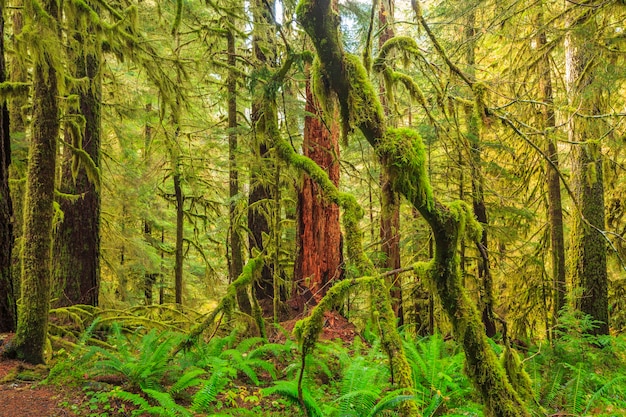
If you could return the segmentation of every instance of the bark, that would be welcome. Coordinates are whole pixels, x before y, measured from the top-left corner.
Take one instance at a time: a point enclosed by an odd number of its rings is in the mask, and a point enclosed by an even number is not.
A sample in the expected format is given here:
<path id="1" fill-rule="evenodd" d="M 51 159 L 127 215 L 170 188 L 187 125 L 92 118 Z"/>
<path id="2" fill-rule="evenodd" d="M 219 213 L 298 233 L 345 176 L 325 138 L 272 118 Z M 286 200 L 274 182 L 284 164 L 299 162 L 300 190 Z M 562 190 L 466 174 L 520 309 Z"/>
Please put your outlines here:
<path id="1" fill-rule="evenodd" d="M 60 198 L 58 202 L 63 213 L 63 221 L 57 225 L 53 245 L 53 281 L 56 306 L 65 306 L 79 304 L 98 305 L 98 299 L 100 280 L 100 220 L 101 200 L 100 191 L 95 179 L 88 176 L 87 169 L 94 170 L 85 166 L 85 162 L 80 162 L 70 149 L 65 150 L 60 188 L 62 193 L 80 196 L 76 199 Z M 79 96 L 80 114 L 84 117 L 85 125 L 81 141 L 73 145 L 83 150 L 88 154 L 96 167 L 100 167 L 101 121 L 101 98 L 100 53 L 86 53 L 80 52 L 76 61 L 76 78 L 86 77 L 89 81 L 89 87 L 76 92 Z M 76 43 L 82 45 L 84 38 L 77 36 Z"/>
<path id="2" fill-rule="evenodd" d="M 229 267 L 229 282 L 232 282 L 240 276 L 243 269 L 243 256 L 241 236 L 239 231 L 241 226 L 237 223 L 237 214 L 236 209 L 239 192 L 239 180 L 237 162 L 236 156 L 238 151 L 238 136 L 237 131 L 238 127 L 237 112 L 237 78 L 235 72 L 231 71 L 227 80 L 228 108 L 228 116 L 229 162 L 229 246 L 230 250 Z M 236 299 L 240 310 L 249 314 L 252 309 L 247 290 L 244 286 L 237 289 Z M 235 68 L 236 64 L 236 59 L 235 38 L 233 32 L 229 31 L 227 36 L 228 62 L 230 68 Z"/>
<path id="3" fill-rule="evenodd" d="M 608 283 L 605 239 L 601 231 L 605 229 L 603 170 L 603 160 L 600 145 L 595 141 L 600 138 L 600 127 L 596 119 L 585 119 L 574 114 L 569 121 L 569 141 L 574 143 L 572 151 L 572 193 L 578 208 L 573 215 L 571 230 L 571 241 L 569 251 L 569 276 L 574 288 L 573 298 L 577 309 L 590 316 L 600 324 L 589 332 L 595 334 L 608 334 Z M 566 56 L 566 80 L 570 107 L 584 114 L 597 114 L 601 113 L 598 87 L 593 85 L 596 68 L 592 35 L 594 27 L 593 19 L 572 24 L 566 38 L 565 48 Z"/>
<path id="4" fill-rule="evenodd" d="M 340 278 L 342 271 L 341 236 L 338 205 L 326 199 L 316 183 L 308 175 L 304 174 L 301 187 L 298 191 L 297 220 L 297 244 L 298 250 L 294 275 L 295 285 L 292 297 L 292 307 L 299 313 L 304 310 L 305 304 L 314 305 L 324 296 L 335 280 Z M 318 164 L 328 175 L 333 184 L 337 186 L 339 182 L 339 127 L 335 117 L 323 118 L 322 111 L 311 90 L 310 80 L 307 80 L 304 131 L 303 154 Z"/>
<path id="5" fill-rule="evenodd" d="M 263 212 L 272 213 L 269 209 L 263 210 L 261 206 L 269 207 L 272 196 L 271 189 L 267 184 L 267 178 L 273 170 L 269 158 L 266 134 L 266 123 L 263 111 L 263 95 L 257 92 L 257 97 L 253 100 L 251 119 L 254 131 L 253 152 L 256 156 L 257 161 L 251 169 L 248 222 L 250 258 L 254 256 L 253 251 L 263 251 L 265 247 L 263 240 L 263 235 L 271 236 L 268 219 Z M 273 28 L 272 16 L 269 12 L 272 2 L 255 0 L 253 11 L 254 18 L 253 47 L 253 53 L 259 67 L 264 67 L 271 64 L 267 54 L 272 53 L 271 46 L 274 41 L 274 32 L 268 28 Z M 266 315 L 273 314 L 273 300 L 274 296 L 273 273 L 275 266 L 266 264 L 262 267 L 261 272 L 254 285 L 254 293 Z"/>
<path id="6" fill-rule="evenodd" d="M 323 81 L 339 98 L 343 122 L 359 129 L 380 156 L 386 158 L 393 182 L 394 189 L 404 195 L 422 215 L 432 228 L 435 239 L 435 257 L 429 267 L 429 271 L 445 310 L 453 326 L 455 338 L 464 348 L 466 355 L 466 372 L 482 396 L 486 407 L 486 415 L 502 417 L 517 417 L 529 415 L 525 405 L 509 382 L 503 369 L 488 342 L 476 307 L 470 300 L 461 282 L 457 253 L 460 238 L 466 227 L 474 239 L 479 239 L 480 228 L 466 204 L 458 203 L 445 206 L 434 199 L 426 172 L 424 146 L 417 134 L 409 129 L 387 129 L 383 109 L 363 67 L 358 58 L 344 53 L 339 37 L 339 16 L 331 11 L 328 0 L 302 0 L 297 8 L 298 20 L 313 40 L 321 65 L 321 74 Z M 414 415 L 412 410 L 403 410 L 406 415 Z"/>
<path id="7" fill-rule="evenodd" d="M 14 296 L 14 290 L 12 268 L 12 252 L 14 239 L 13 232 L 13 212 L 11 196 L 9 186 L 9 168 L 11 161 L 11 149 L 9 123 L 9 112 L 7 102 L 3 101 L 0 105 L 0 332 L 15 332 L 16 320 L 16 302 Z M 4 6 L 0 4 L 0 83 L 6 82 L 6 68 L 4 54 Z"/>
<path id="8" fill-rule="evenodd" d="M 32 135 L 30 147 L 26 195 L 24 206 L 24 222 L 22 258 L 22 295 L 18 313 L 18 324 L 15 338 L 4 353 L 35 364 L 45 362 L 44 350 L 47 338 L 48 322 L 48 313 L 50 305 L 50 287 L 53 205 L 54 197 L 54 181 L 56 169 L 57 140 L 59 132 L 59 117 L 57 76 L 50 50 L 43 50 L 34 64 L 33 75 L 33 104 Z M 45 1 L 41 3 L 48 16 L 46 23 L 36 19 L 33 23 L 50 42 L 56 42 L 58 29 L 58 6 L 56 1 Z"/>
<path id="9" fill-rule="evenodd" d="M 484 196 L 484 180 L 482 169 L 481 116 L 478 112 L 476 106 L 466 106 L 467 134 L 470 150 L 470 157 L 472 192 L 472 202 L 474 213 L 478 221 L 483 227 L 481 238 L 476 244 L 479 252 L 478 265 L 478 275 L 482 288 L 481 294 L 482 314 L 482 320 L 488 337 L 493 337 L 496 333 L 495 319 L 493 309 L 494 300 L 493 291 L 493 280 L 491 274 L 489 258 L 487 229 L 488 219 Z M 468 14 L 465 32 L 465 41 L 468 45 L 466 57 L 468 68 L 467 72 L 471 79 L 475 79 L 475 62 L 476 32 L 475 28 L 476 12 L 474 7 Z"/>
<path id="10" fill-rule="evenodd" d="M 400 243 L 400 198 L 392 187 L 391 179 L 387 170 L 383 169 L 381 175 L 381 214 L 380 237 L 382 244 L 381 250 L 384 255 L 384 269 L 395 270 L 401 268 L 399 241 Z M 393 24 L 394 12 L 394 4 L 393 0 L 380 1 L 379 16 L 379 25 L 381 29 L 379 40 L 379 49 L 386 42 L 394 36 Z M 400 274 L 395 274 L 387 277 L 387 284 L 390 289 L 393 310 L 398 320 L 398 326 L 402 326 L 404 322 L 402 300 L 402 278 Z M 388 106 L 384 84 L 381 83 L 380 99 L 387 117 L 391 116 L 391 111 Z"/>
<path id="11" fill-rule="evenodd" d="M 158 274 L 147 270 L 144 274 L 144 289 L 145 305 L 152 305 L 154 297 L 153 296 L 153 288 L 155 283 L 157 282 Z M 144 238 L 150 245 L 152 241 L 152 225 L 148 220 L 144 220 L 143 229 L 144 234 Z"/>
<path id="12" fill-rule="evenodd" d="M 181 183 L 181 177 L 180 170 L 177 159 L 173 179 L 176 203 L 176 231 L 175 254 L 175 303 L 182 306 L 183 282 L 183 249 L 184 215 L 184 198 Z"/>
<path id="13" fill-rule="evenodd" d="M 539 85 L 543 104 L 541 115 L 541 125 L 545 133 L 545 146 L 544 151 L 549 160 L 546 164 L 546 176 L 548 199 L 548 219 L 550 227 L 550 250 L 552 265 L 552 278 L 553 282 L 552 295 L 552 326 L 557 325 L 559 312 L 564 308 L 566 295 L 565 266 L 565 252 L 562 205 L 561 199 L 560 178 L 558 169 L 559 161 L 555 137 L 550 134 L 556 126 L 556 122 L 553 104 L 553 93 L 549 54 L 546 51 L 538 62 Z M 547 38 L 545 30 L 541 30 L 537 37 L 537 46 L 538 50 L 545 50 L 547 43 Z M 543 11 L 538 14 L 538 27 L 543 28 Z"/>

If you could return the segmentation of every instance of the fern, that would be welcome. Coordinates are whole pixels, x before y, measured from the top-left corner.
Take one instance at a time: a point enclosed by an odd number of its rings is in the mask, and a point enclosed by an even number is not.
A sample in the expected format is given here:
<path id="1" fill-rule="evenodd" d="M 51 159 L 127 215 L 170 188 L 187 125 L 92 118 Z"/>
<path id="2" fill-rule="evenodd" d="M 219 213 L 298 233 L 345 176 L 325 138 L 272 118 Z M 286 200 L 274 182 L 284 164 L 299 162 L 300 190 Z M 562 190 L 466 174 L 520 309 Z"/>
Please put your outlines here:
<path id="1" fill-rule="evenodd" d="M 264 395 L 269 395 L 276 394 L 281 396 L 301 407 L 304 406 L 309 417 L 323 417 L 323 414 L 319 406 L 306 387 L 302 387 L 303 404 L 300 403 L 298 395 L 298 386 L 297 381 L 278 381 L 273 386 L 263 389 L 262 391 Z"/>
<path id="2" fill-rule="evenodd" d="M 191 387 L 199 385 L 204 381 L 198 377 L 206 373 L 203 369 L 194 369 L 183 374 L 169 389 L 168 392 L 173 395 L 177 394 Z"/>
<path id="3" fill-rule="evenodd" d="M 193 402 L 192 409 L 197 412 L 202 412 L 208 410 L 210 403 L 212 403 L 227 384 L 230 379 L 224 372 L 218 371 L 213 373 L 211 377 L 193 397 Z"/>
<path id="4" fill-rule="evenodd" d="M 415 400 L 415 397 L 411 395 L 405 395 L 402 390 L 396 390 L 389 393 L 383 398 L 379 401 L 376 404 L 367 415 L 367 417 L 375 417 L 379 415 L 385 411 L 391 410 L 399 405 L 402 401 Z"/>

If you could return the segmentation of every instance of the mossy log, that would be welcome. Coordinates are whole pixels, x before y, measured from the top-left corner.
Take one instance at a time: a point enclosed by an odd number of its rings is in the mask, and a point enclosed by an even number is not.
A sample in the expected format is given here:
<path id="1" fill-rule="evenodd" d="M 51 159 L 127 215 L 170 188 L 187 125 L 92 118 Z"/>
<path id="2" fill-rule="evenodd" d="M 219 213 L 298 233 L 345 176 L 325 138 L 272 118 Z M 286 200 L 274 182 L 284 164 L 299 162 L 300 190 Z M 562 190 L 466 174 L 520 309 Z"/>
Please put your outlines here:
<path id="1" fill-rule="evenodd" d="M 510 383 L 502 366 L 488 344 L 477 308 L 469 298 L 461 282 L 457 252 L 460 238 L 467 231 L 476 239 L 481 229 L 468 206 L 463 203 L 444 205 L 435 199 L 426 173 L 423 146 L 418 134 L 407 129 L 388 129 L 382 107 L 365 69 L 357 57 L 344 53 L 339 37 L 339 16 L 331 9 L 329 0 L 302 0 L 297 7 L 297 19 L 312 39 L 320 60 L 320 84 L 327 85 L 338 99 L 345 131 L 358 127 L 371 145 L 387 164 L 395 190 L 404 195 L 429 223 L 434 235 L 436 247 L 430 275 L 445 310 L 453 325 L 455 339 L 463 346 L 466 356 L 466 373 L 482 396 L 487 416 L 510 417 L 529 416 L 525 404 Z"/>

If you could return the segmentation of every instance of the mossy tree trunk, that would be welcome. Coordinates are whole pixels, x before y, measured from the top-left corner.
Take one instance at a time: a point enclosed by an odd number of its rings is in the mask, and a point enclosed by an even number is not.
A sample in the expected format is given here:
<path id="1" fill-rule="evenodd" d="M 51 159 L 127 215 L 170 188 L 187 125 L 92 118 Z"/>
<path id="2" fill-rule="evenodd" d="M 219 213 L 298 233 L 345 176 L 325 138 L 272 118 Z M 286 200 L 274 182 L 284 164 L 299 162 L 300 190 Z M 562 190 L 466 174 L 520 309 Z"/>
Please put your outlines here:
<path id="1" fill-rule="evenodd" d="M 22 258 L 22 294 L 18 312 L 18 324 L 15 338 L 5 352 L 9 355 L 35 364 L 45 362 L 44 350 L 47 338 L 50 296 L 52 231 L 54 192 L 54 181 L 56 169 L 57 143 L 59 131 L 59 114 L 56 60 L 52 55 L 58 48 L 58 5 L 57 1 L 45 0 L 41 5 L 46 14 L 30 10 L 30 5 L 26 5 L 25 16 L 33 20 L 29 23 L 41 34 L 42 50 L 32 56 L 35 57 L 33 73 L 33 91 L 32 135 L 30 145 L 27 184 L 24 208 L 24 222 Z"/>
<path id="2" fill-rule="evenodd" d="M 593 334 L 608 334 L 608 285 L 606 251 L 606 242 L 602 232 L 605 228 L 603 171 L 603 161 L 599 139 L 601 134 L 599 121 L 573 114 L 569 123 L 569 139 L 572 144 L 572 193 L 578 208 L 573 214 L 569 255 L 569 274 L 574 290 L 573 295 L 576 307 L 582 312 L 590 315 L 599 325 L 590 332 Z M 589 18 L 571 25 L 565 42 L 566 62 L 566 80 L 570 107 L 585 115 L 600 114 L 600 90 L 599 82 L 593 78 L 597 67 L 596 45 L 593 34 L 595 30 L 594 18 Z"/>
<path id="3" fill-rule="evenodd" d="M 273 177 L 274 168 L 271 163 L 266 135 L 266 123 L 263 111 L 263 96 L 260 85 L 252 104 L 251 120 L 253 128 L 253 152 L 256 158 L 251 168 L 248 221 L 250 258 L 254 256 L 253 250 L 263 251 L 268 243 L 263 241 L 263 235 L 271 236 L 270 227 L 270 217 L 265 213 L 272 213 L 270 208 L 272 195 L 269 179 Z M 274 1 L 255 0 L 252 5 L 253 21 L 253 52 L 255 63 L 260 69 L 270 65 L 272 59 L 267 54 L 273 54 L 273 44 L 275 36 L 273 19 L 270 10 Z M 273 315 L 274 283 L 274 271 L 275 266 L 265 262 L 253 288 L 254 293 L 260 304 L 265 315 Z"/>
<path id="4" fill-rule="evenodd" d="M 16 304 L 14 296 L 14 291 L 12 269 L 12 251 L 14 239 L 13 232 L 13 214 L 12 203 L 9 186 L 9 166 L 11 162 L 11 149 L 9 125 L 9 112 L 7 102 L 3 100 L 0 104 L 0 332 L 11 332 L 15 330 L 16 322 Z M 0 83 L 6 82 L 6 68 L 4 54 L 4 5 L 0 5 Z"/>
<path id="5" fill-rule="evenodd" d="M 383 267 L 389 270 L 395 270 L 401 268 L 400 249 L 400 197 L 393 188 L 387 170 L 383 169 L 381 173 L 381 218 L 380 231 L 381 247 L 384 258 Z M 380 33 L 379 42 L 379 49 L 395 35 L 393 27 L 394 13 L 394 1 L 382 0 L 378 12 Z M 404 317 L 402 301 L 402 277 L 399 273 L 387 276 L 387 282 L 390 288 L 390 293 L 392 300 L 392 306 L 395 314 L 398 319 L 398 326 L 404 325 Z M 381 83 L 380 96 L 384 111 L 387 118 L 392 114 L 389 106 L 393 103 L 387 103 L 384 83 Z"/>
<path id="6" fill-rule="evenodd" d="M 238 223 L 237 203 L 239 198 L 239 173 L 237 165 L 238 139 L 237 98 L 237 76 L 235 72 L 236 64 L 236 48 L 234 30 L 230 29 L 227 35 L 227 50 L 228 56 L 227 60 L 230 70 L 227 81 L 228 107 L 228 129 L 229 151 L 229 242 L 230 255 L 228 267 L 229 271 L 229 282 L 233 282 L 240 276 L 243 269 L 243 258 L 242 243 L 240 231 L 241 227 Z M 241 311 L 252 311 L 246 287 L 242 287 L 237 290 L 236 300 Z M 229 25 L 235 25 L 232 18 Z"/>
<path id="7" fill-rule="evenodd" d="M 325 295 L 334 280 L 340 278 L 342 258 L 341 237 L 339 218 L 339 208 L 337 204 L 327 200 L 314 180 L 304 173 L 302 180 L 302 184 L 298 192 L 297 217 L 297 244 L 298 250 L 295 266 L 294 279 L 295 283 L 291 306 L 299 313 L 303 311 L 305 304 L 314 305 Z M 310 81 L 307 79 L 304 129 L 303 154 L 315 162 L 328 173 L 329 178 L 336 187 L 339 182 L 339 125 L 335 117 L 328 117 L 324 119 L 320 106 L 311 90 Z"/>
<path id="8" fill-rule="evenodd" d="M 478 240 L 482 231 L 468 206 L 461 202 L 445 206 L 434 199 L 427 175 L 425 151 L 419 135 L 410 129 L 393 129 L 387 128 L 383 109 L 365 70 L 359 59 L 343 52 L 339 36 L 339 16 L 330 9 L 328 0 L 302 0 L 297 9 L 298 20 L 312 39 L 321 63 L 321 82 L 339 98 L 342 117 L 344 124 L 359 128 L 381 158 L 386 159 L 394 189 L 404 195 L 422 215 L 432 228 L 435 241 L 435 256 L 429 271 L 445 310 L 453 326 L 455 338 L 463 347 L 466 354 L 466 372 L 483 398 L 486 416 L 517 417 L 529 415 L 525 405 L 511 385 L 493 350 L 489 346 L 477 308 L 471 301 L 462 285 L 457 254 L 460 236 L 468 230 L 473 238 Z"/>
<path id="9" fill-rule="evenodd" d="M 481 295 L 482 319 L 487 336 L 492 337 L 496 334 L 495 318 L 493 308 L 494 302 L 493 287 L 488 248 L 488 236 L 486 227 L 488 223 L 488 218 L 484 193 L 484 179 L 482 167 L 482 123 L 481 116 L 474 106 L 466 106 L 467 136 L 469 145 L 472 191 L 472 204 L 475 216 L 483 228 L 480 240 L 476 243 L 479 254 L 478 261 L 478 276 L 481 287 Z M 471 79 L 475 79 L 476 19 L 476 8 L 470 5 L 471 9 L 466 16 L 465 39 L 467 46 L 466 61 L 468 74 Z"/>
<path id="10" fill-rule="evenodd" d="M 550 250 L 552 265 L 552 327 L 558 323 L 558 315 L 565 305 L 566 290 L 565 261 L 565 250 L 560 180 L 560 176 L 558 171 L 559 161 L 555 137 L 552 133 L 557 125 L 553 105 L 553 93 L 550 56 L 547 50 L 547 36 L 545 30 L 541 30 L 537 36 L 537 46 L 538 50 L 544 51 L 537 64 L 541 100 L 544 104 L 540 113 L 540 125 L 543 129 L 545 137 L 544 152 L 549 159 L 546 163 L 546 176 L 548 199 L 548 219 L 550 227 Z M 537 26 L 543 28 L 545 24 L 543 20 L 543 5 L 540 5 L 541 9 L 537 17 Z"/>
<path id="11" fill-rule="evenodd" d="M 63 220 L 55 229 L 53 248 L 53 292 L 57 306 L 80 304 L 98 305 L 98 298 L 100 282 L 100 221 L 101 199 L 98 181 L 100 161 L 101 125 L 101 55 L 96 46 L 90 45 L 95 52 L 86 53 L 85 36 L 80 35 L 75 37 L 74 42 L 77 48 L 77 55 L 74 59 L 75 63 L 75 77 L 88 79 L 88 87 L 75 91 L 79 99 L 79 115 L 84 118 L 84 127 L 80 133 L 80 137 L 74 137 L 77 132 L 68 131 L 73 138 L 72 146 L 85 152 L 86 156 L 79 156 L 67 146 L 64 155 L 60 191 L 65 194 L 70 194 L 79 198 L 60 198 L 58 202 L 63 213 Z"/>

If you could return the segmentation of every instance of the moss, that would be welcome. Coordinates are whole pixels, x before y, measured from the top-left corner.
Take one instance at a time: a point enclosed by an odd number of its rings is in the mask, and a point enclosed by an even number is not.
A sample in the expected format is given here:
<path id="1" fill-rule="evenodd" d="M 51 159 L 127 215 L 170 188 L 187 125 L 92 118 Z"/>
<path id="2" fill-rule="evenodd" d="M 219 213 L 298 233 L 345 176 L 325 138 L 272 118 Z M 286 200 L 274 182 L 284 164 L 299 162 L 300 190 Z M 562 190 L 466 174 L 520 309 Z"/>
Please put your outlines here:
<path id="1" fill-rule="evenodd" d="M 389 128 L 376 150 L 379 155 L 387 164 L 390 173 L 393 186 L 396 191 L 403 194 L 419 209 L 423 207 L 430 212 L 434 207 L 434 198 L 427 172 L 425 147 L 418 133 L 411 129 L 405 128 Z"/>
<path id="2" fill-rule="evenodd" d="M 388 357 L 394 384 L 400 388 L 406 389 L 406 394 L 411 394 L 413 390 L 412 372 L 405 355 L 401 340 L 396 327 L 396 318 L 393 312 L 388 290 L 382 277 L 363 277 L 339 282 L 332 287 L 313 310 L 310 316 L 296 323 L 293 331 L 300 344 L 303 358 L 312 351 L 323 328 L 324 313 L 336 306 L 341 305 L 351 289 L 358 287 L 370 287 L 372 291 L 373 302 L 372 303 L 379 328 L 379 332 L 382 346 Z M 405 401 L 399 406 L 401 415 L 406 416 L 418 416 L 419 412 L 413 401 Z"/>
<path id="3" fill-rule="evenodd" d="M 453 217 L 458 223 L 459 236 L 465 236 L 472 241 L 480 241 L 482 234 L 482 225 L 478 222 L 470 205 L 466 201 L 458 200 L 448 203 L 447 205 Z"/>
<path id="4" fill-rule="evenodd" d="M 525 402 L 532 403 L 534 399 L 532 384 L 530 377 L 524 368 L 517 352 L 512 348 L 507 344 L 501 358 L 502 366 L 504 368 L 510 383 L 520 395 Z"/>
<path id="5" fill-rule="evenodd" d="M 344 59 L 343 63 L 349 83 L 348 100 L 350 104 L 348 113 L 349 119 L 344 121 L 350 128 L 357 127 L 365 123 L 370 122 L 378 123 L 384 121 L 384 112 L 383 108 L 371 82 L 365 67 L 361 62 L 358 56 L 350 54 L 344 54 Z"/>
<path id="6" fill-rule="evenodd" d="M 7 81 L 0 83 L 0 101 L 4 101 L 16 97 L 27 97 L 29 92 L 30 84 L 21 82 L 10 82 Z"/>

